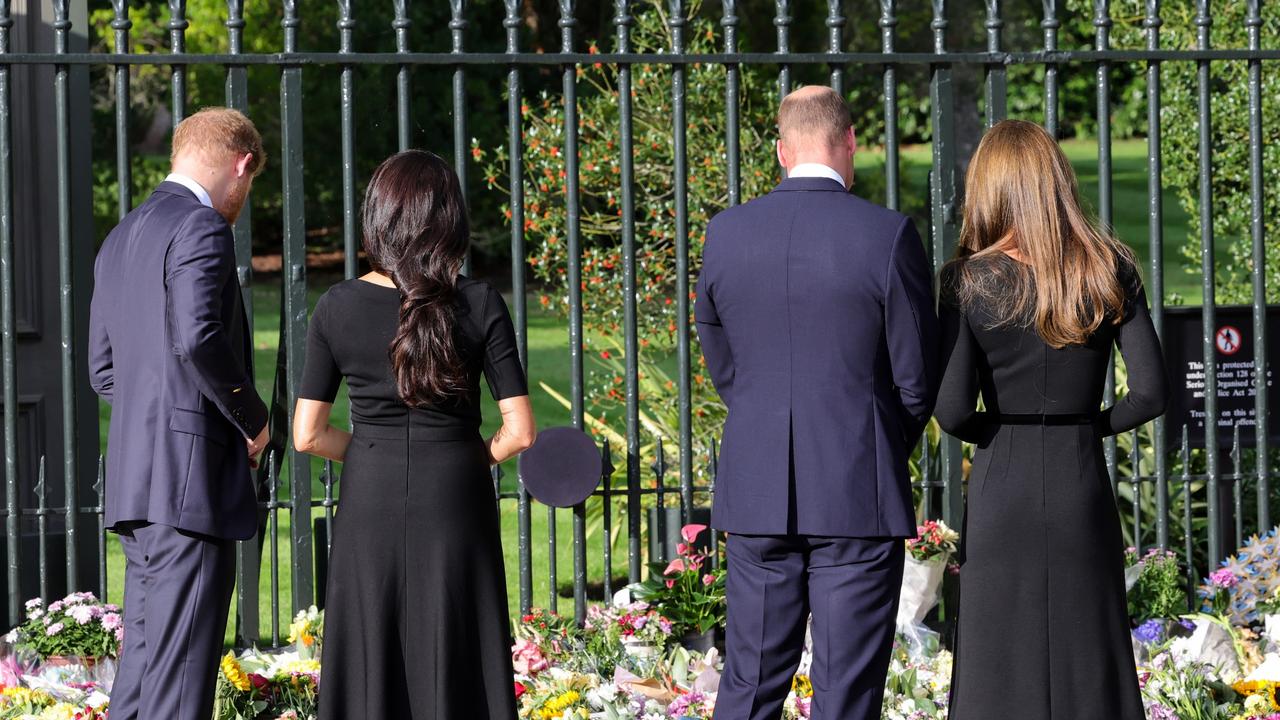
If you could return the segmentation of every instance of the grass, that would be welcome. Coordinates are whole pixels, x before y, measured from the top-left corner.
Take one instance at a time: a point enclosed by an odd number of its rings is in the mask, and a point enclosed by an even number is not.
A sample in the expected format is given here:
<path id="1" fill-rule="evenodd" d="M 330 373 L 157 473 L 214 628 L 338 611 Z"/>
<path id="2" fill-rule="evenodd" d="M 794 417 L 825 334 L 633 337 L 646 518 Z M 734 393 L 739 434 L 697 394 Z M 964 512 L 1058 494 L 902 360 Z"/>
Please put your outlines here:
<path id="1" fill-rule="evenodd" d="M 1112 186 L 1113 228 L 1117 236 L 1134 250 L 1142 262 L 1145 277 L 1150 277 L 1150 261 L 1146 143 L 1142 140 L 1128 140 L 1114 143 L 1112 149 Z M 1165 187 L 1162 193 L 1163 212 L 1162 225 L 1166 299 L 1189 305 L 1199 305 L 1201 300 L 1200 276 L 1198 268 L 1193 272 L 1184 267 L 1180 250 L 1192 229 L 1191 220 L 1179 202 L 1173 189 Z M 1063 149 L 1076 171 L 1083 199 L 1093 208 L 1098 208 L 1098 163 L 1096 142 L 1091 140 L 1069 140 L 1062 143 Z M 932 149 L 926 145 L 902 147 L 900 158 L 901 191 L 905 199 L 910 193 L 927 194 Z M 858 154 L 858 171 L 878 171 L 883 165 L 883 152 L 869 149 Z M 1230 254 L 1226 243 L 1219 243 L 1217 249 L 1219 262 L 1225 262 Z"/>
<path id="2" fill-rule="evenodd" d="M 558 318 L 540 312 L 536 303 L 529 303 L 528 346 L 532 401 L 540 428 L 570 423 L 568 410 L 536 386 L 539 381 L 565 392 L 569 383 L 568 326 Z M 1148 264 L 1147 185 L 1145 145 L 1141 140 L 1117 143 L 1113 150 L 1113 196 L 1115 232 Z M 543 606 L 550 604 L 550 528 L 554 525 L 557 580 L 562 585 L 573 578 L 572 511 L 535 506 L 530 514 L 533 602 Z M 274 280 L 254 286 L 254 337 L 257 384 L 263 398 L 271 395 L 279 326 L 279 292 Z M 1199 278 L 1183 270 L 1178 249 L 1186 238 L 1190 222 L 1170 190 L 1164 193 L 1165 278 L 1167 290 L 1193 304 L 1199 303 Z M 510 613 L 518 613 L 519 572 L 518 511 L 514 500 L 503 500 L 500 507 Z M 1078 173 L 1084 197 L 1096 205 L 1098 177 L 1095 143 L 1071 140 L 1063 145 Z M 287 511 L 280 513 L 280 592 L 282 606 L 278 615 L 282 635 L 286 634 L 291 614 L 290 545 L 287 541 L 291 519 Z M 928 147 L 904 148 L 902 156 L 903 193 L 925 191 L 930 160 Z M 124 560 L 114 536 L 108 539 L 109 592 L 113 600 L 122 598 Z M 270 565 L 264 554 L 259 595 L 261 637 L 269 639 L 271 598 Z M 596 532 L 588 537 L 586 577 L 596 581 L 603 577 L 602 533 Z M 483 432 L 490 433 L 498 426 L 497 408 L 485 395 Z M 627 571 L 626 545 L 624 537 L 614 549 L 614 576 Z M 350 414 L 344 390 L 335 405 L 333 417 L 336 424 L 345 425 Z M 308 295 L 312 305 L 333 278 L 313 277 Z M 871 172 L 882 162 L 873 152 L 859 155 L 859 171 Z M 100 429 L 104 449 L 110 409 L 103 405 Z M 510 489 L 514 475 L 514 463 L 506 464 L 504 487 Z M 324 489 L 315 480 L 312 495 L 321 498 Z M 561 600 L 561 608 L 572 608 L 572 600 Z M 614 527 L 626 521 L 617 514 Z M 316 509 L 311 516 L 320 517 L 323 513 Z"/>

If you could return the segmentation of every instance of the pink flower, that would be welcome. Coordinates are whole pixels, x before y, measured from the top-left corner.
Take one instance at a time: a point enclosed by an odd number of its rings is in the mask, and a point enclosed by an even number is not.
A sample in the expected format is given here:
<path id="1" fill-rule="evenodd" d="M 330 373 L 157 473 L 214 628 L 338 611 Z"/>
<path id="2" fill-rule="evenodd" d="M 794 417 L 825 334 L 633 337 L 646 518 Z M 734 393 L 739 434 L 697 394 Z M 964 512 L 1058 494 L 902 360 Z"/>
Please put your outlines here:
<path id="1" fill-rule="evenodd" d="M 704 586 L 710 586 L 714 583 L 716 579 L 714 574 L 707 574 L 703 576 L 703 582 Z"/>
<path id="2" fill-rule="evenodd" d="M 122 619 L 120 615 L 116 613 L 106 613 L 102 619 L 103 628 L 109 631 L 120 629 L 122 626 Z"/>
<path id="3" fill-rule="evenodd" d="M 691 547 L 687 544 L 682 542 L 677 545 L 677 553 L 682 556 L 689 554 Z"/>
<path id="4" fill-rule="evenodd" d="M 85 605 L 75 605 L 68 609 L 67 614 L 72 618 L 80 625 L 87 625 L 95 618 L 94 607 Z"/>
<path id="5" fill-rule="evenodd" d="M 524 639 L 519 639 L 512 648 L 514 669 L 517 674 L 532 676 L 548 668 L 550 664 L 536 644 Z"/>
<path id="6" fill-rule="evenodd" d="M 674 587 L 675 581 L 673 580 L 667 580 L 666 582 L 666 586 L 669 590 L 670 589 Z"/>
<path id="7" fill-rule="evenodd" d="M 64 629 L 63 623 L 55 623 L 47 627 L 46 632 L 47 636 L 53 637 L 52 636 L 56 635 Z"/>
<path id="8" fill-rule="evenodd" d="M 1238 579 L 1230 569 L 1226 568 L 1222 568 L 1213 572 L 1209 578 L 1211 584 L 1216 587 L 1226 589 L 1234 587 L 1239 583 Z"/>
<path id="9" fill-rule="evenodd" d="M 697 524 L 690 524 L 684 526 L 681 530 L 681 535 L 686 543 L 693 543 L 700 534 L 707 529 L 707 525 Z"/>
<path id="10" fill-rule="evenodd" d="M 663 576 L 675 573 L 683 572 L 686 568 L 685 561 L 681 558 L 677 558 L 672 560 L 664 571 Z"/>

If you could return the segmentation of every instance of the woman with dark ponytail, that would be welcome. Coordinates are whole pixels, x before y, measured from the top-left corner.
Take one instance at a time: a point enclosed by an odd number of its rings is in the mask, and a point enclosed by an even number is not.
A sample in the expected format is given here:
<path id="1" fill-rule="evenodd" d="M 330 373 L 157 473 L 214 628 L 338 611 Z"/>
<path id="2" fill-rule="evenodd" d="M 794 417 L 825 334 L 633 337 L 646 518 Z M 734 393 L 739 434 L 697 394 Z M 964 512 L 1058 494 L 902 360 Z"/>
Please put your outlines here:
<path id="1" fill-rule="evenodd" d="M 534 422 L 512 323 L 502 297 L 490 285 L 459 276 L 468 245 L 468 222 L 457 175 L 440 157 L 412 149 L 388 158 L 375 171 L 363 200 L 363 245 L 373 272 L 332 286 L 321 298 L 311 319 L 305 368 L 294 418 L 294 445 L 301 451 L 343 463 L 341 504 L 334 526 L 326 600 L 326 631 L 319 714 L 320 720 L 439 719 L 516 719 L 510 653 L 511 642 L 502 551 L 489 468 L 531 446 L 535 437 Z M 487 443 L 481 438 L 480 381 L 483 374 L 504 423 Z M 342 380 L 346 379 L 354 431 L 349 434 L 328 422 Z"/>

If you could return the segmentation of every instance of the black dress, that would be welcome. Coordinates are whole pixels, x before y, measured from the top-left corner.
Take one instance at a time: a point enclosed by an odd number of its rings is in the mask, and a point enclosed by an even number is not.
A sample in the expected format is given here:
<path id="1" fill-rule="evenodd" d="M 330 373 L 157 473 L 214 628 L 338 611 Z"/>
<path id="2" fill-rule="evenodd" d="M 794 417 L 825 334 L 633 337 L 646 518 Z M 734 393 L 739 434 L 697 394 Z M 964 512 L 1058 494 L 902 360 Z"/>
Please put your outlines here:
<path id="1" fill-rule="evenodd" d="M 954 295 L 954 272 L 943 272 L 942 313 L 947 364 L 935 413 L 943 429 L 977 445 L 969 480 L 962 538 L 958 620 L 950 720 L 1142 720 L 1144 716 L 1133 659 L 1123 577 L 1123 543 L 1120 524 L 1104 461 L 1101 438 L 1137 427 L 1162 412 L 1168 389 L 1159 344 L 1135 270 L 1120 273 L 1128 297 L 1121 324 L 1105 323 L 1085 345 L 1054 349 L 1042 341 L 1030 323 L 995 325 L 990 295 L 961 308 Z M 1128 393 L 1112 407 L 1099 412 L 1112 343 L 1119 348 L 1128 370 Z M 1015 276 L 1028 271 L 1004 255 L 973 260 L 996 289 L 1013 287 Z M 986 412 L 975 411 L 980 390 Z"/>
<path id="2" fill-rule="evenodd" d="M 347 380 L 354 428 L 342 475 L 340 503 L 335 522 L 326 599 L 326 622 L 319 710 L 320 720 L 442 720 L 460 718 L 515 720 L 516 714 L 510 650 L 511 639 L 497 511 L 485 444 L 480 434 L 480 377 L 483 372 L 495 400 L 528 394 L 510 317 L 500 294 L 484 283 L 460 279 L 457 306 L 457 340 L 469 372 L 469 394 L 447 407 L 411 410 L 398 399 L 387 350 L 398 325 L 399 290 L 359 280 L 344 281 L 330 288 L 319 301 L 311 322 L 301 397 L 332 403 L 343 378 Z"/>

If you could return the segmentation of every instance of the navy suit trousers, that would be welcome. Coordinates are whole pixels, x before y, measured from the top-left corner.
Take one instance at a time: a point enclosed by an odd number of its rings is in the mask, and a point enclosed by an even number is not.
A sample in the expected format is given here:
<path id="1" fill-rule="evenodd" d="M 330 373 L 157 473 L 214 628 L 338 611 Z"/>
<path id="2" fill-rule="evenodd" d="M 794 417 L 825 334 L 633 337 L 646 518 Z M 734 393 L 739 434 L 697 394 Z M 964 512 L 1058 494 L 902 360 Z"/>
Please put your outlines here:
<path id="1" fill-rule="evenodd" d="M 121 658 L 110 701 L 112 720 L 207 720 L 211 716 L 216 681 L 235 573 L 234 542 L 191 533 L 164 525 L 140 523 L 121 527 L 119 535 L 126 557 L 125 632 Z"/>
<path id="2" fill-rule="evenodd" d="M 716 720 L 778 720 L 801 658 L 808 619 L 812 613 L 813 665 L 810 674 L 814 692 L 811 709 L 813 720 L 878 720 L 892 646 L 905 550 L 903 539 L 731 535 L 727 540 L 728 573 L 727 584 L 728 617 L 726 662 L 715 709 Z"/>

